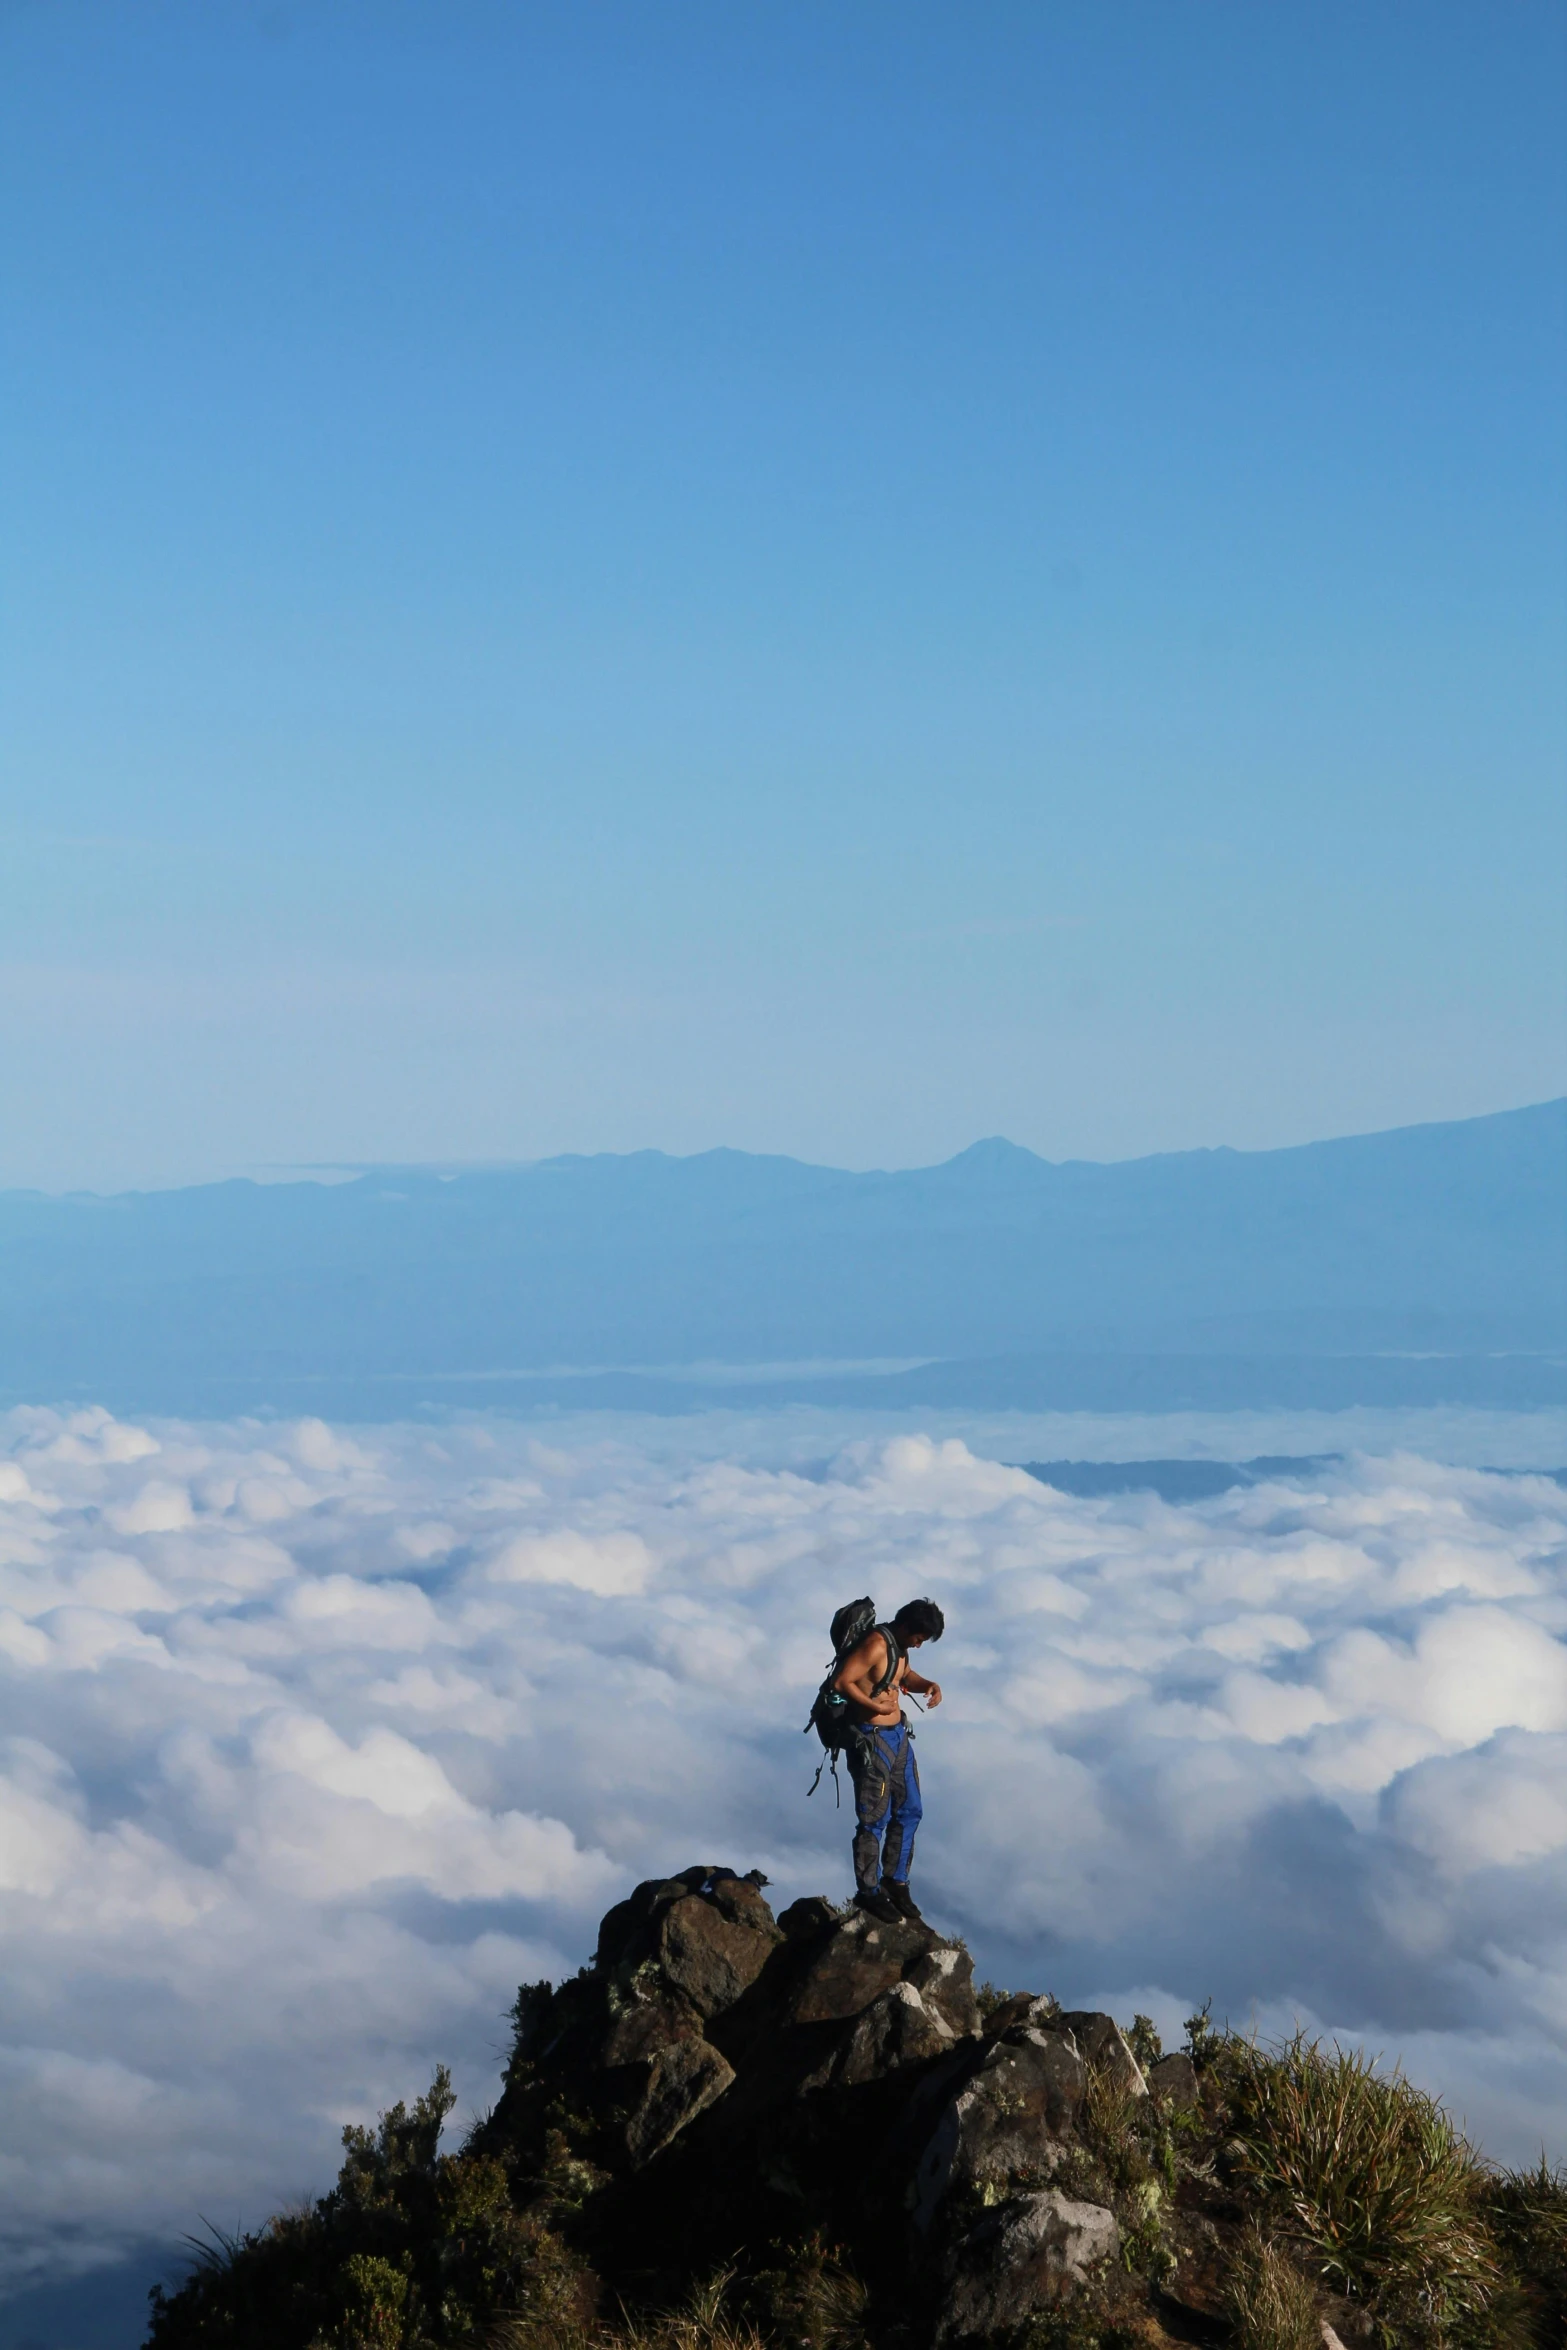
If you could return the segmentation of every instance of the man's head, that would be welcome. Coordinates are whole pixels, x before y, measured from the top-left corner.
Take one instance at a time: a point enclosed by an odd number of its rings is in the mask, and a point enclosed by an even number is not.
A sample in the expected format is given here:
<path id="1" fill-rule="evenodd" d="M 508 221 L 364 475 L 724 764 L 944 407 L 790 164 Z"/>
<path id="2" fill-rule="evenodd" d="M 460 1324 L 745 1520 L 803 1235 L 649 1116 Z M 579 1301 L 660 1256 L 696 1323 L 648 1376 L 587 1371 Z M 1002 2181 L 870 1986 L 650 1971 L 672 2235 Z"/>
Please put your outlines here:
<path id="1" fill-rule="evenodd" d="M 906 1603 L 897 1612 L 893 1620 L 893 1629 L 905 1648 L 917 1647 L 928 1640 L 939 1640 L 944 1632 L 945 1622 L 943 1611 L 930 1598 L 919 1598 Z"/>

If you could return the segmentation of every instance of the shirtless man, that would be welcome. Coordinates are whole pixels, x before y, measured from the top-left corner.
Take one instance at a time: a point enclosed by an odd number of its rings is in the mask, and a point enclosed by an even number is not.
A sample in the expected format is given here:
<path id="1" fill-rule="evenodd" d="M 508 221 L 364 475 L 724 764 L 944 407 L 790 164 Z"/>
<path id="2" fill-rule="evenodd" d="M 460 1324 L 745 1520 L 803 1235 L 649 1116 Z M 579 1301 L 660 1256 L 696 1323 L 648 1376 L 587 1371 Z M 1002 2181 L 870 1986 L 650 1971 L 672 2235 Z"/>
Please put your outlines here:
<path id="1" fill-rule="evenodd" d="M 857 1826 L 853 1841 L 857 1906 L 885 1922 L 923 1922 L 908 1885 L 915 1833 L 923 1812 L 912 1740 L 900 1703 L 904 1689 L 924 1697 L 931 1708 L 941 1704 L 941 1686 L 915 1670 L 907 1654 L 944 1633 L 943 1611 L 930 1599 L 917 1599 L 900 1608 L 890 1626 L 896 1646 L 891 1651 L 884 1630 L 874 1627 L 844 1661 L 832 1684 L 857 1708 L 857 1729 L 846 1750 L 856 1798 Z M 896 1666 L 885 1686 L 890 1654 L 897 1654 Z"/>

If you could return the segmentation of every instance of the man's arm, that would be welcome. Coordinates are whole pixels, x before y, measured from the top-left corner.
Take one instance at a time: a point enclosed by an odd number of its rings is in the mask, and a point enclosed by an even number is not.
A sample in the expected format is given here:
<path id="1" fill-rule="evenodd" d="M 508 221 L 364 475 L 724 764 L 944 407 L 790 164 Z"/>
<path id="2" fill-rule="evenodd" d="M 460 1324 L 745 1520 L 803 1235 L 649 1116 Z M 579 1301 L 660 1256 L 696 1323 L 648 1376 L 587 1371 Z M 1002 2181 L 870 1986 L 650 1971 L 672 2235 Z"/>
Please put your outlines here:
<path id="1" fill-rule="evenodd" d="M 942 1703 L 942 1692 L 940 1684 L 923 1676 L 915 1670 L 911 1663 L 906 1662 L 903 1677 L 903 1686 L 913 1693 L 927 1697 L 929 1705 L 933 1708 Z"/>

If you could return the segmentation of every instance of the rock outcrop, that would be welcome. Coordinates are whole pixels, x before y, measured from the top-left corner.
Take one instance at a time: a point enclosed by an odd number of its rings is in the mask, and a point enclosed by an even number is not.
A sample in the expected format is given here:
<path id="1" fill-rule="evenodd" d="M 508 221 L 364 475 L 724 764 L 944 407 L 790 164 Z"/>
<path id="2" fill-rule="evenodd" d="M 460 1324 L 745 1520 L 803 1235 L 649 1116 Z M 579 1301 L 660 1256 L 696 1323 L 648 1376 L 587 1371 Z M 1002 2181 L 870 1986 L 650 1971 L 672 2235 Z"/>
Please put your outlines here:
<path id="1" fill-rule="evenodd" d="M 542 1986 L 520 1999 L 517 2053 L 486 2142 L 544 2161 L 551 2127 L 570 2131 L 608 2178 L 596 2201 L 617 2229 L 616 2245 L 651 2269 L 676 2237 L 697 2262 L 693 2230 L 720 2246 L 795 2229 L 806 2212 L 877 2248 L 902 2285 L 916 2278 L 928 2337 L 941 2345 L 986 2337 L 1062 2300 L 1117 2256 L 1123 2233 L 1114 2209 L 1084 2192 L 1079 2126 L 1094 2078 L 1125 2099 L 1149 2099 L 1150 2089 L 1124 2037 L 1108 2015 L 1062 2012 L 1044 1996 L 1018 1995 L 982 2014 L 966 1948 L 918 1924 L 886 1924 L 814 1897 L 772 1914 L 759 1877 L 707 1864 L 642 1884 L 604 1918 L 593 1967 L 553 1991 Z"/>

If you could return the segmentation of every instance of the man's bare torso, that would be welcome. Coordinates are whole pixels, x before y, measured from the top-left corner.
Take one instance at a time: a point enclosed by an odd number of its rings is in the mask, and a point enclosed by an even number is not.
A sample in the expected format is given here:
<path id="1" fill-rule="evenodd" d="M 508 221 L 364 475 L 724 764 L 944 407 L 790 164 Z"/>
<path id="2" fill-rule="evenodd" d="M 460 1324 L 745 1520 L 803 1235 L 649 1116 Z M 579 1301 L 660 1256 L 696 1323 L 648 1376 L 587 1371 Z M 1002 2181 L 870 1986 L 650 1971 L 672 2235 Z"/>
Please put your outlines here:
<path id="1" fill-rule="evenodd" d="M 873 1629 L 845 1659 L 834 1679 L 834 1687 L 852 1700 L 865 1727 L 894 1728 L 902 1718 L 902 1695 L 905 1688 L 925 1695 L 932 1706 L 941 1703 L 941 1689 L 914 1670 L 907 1654 L 901 1656 L 885 1689 L 875 1688 L 888 1670 L 888 1642 L 880 1628 Z M 917 1636 L 909 1642 L 911 1649 L 923 1644 Z"/>

